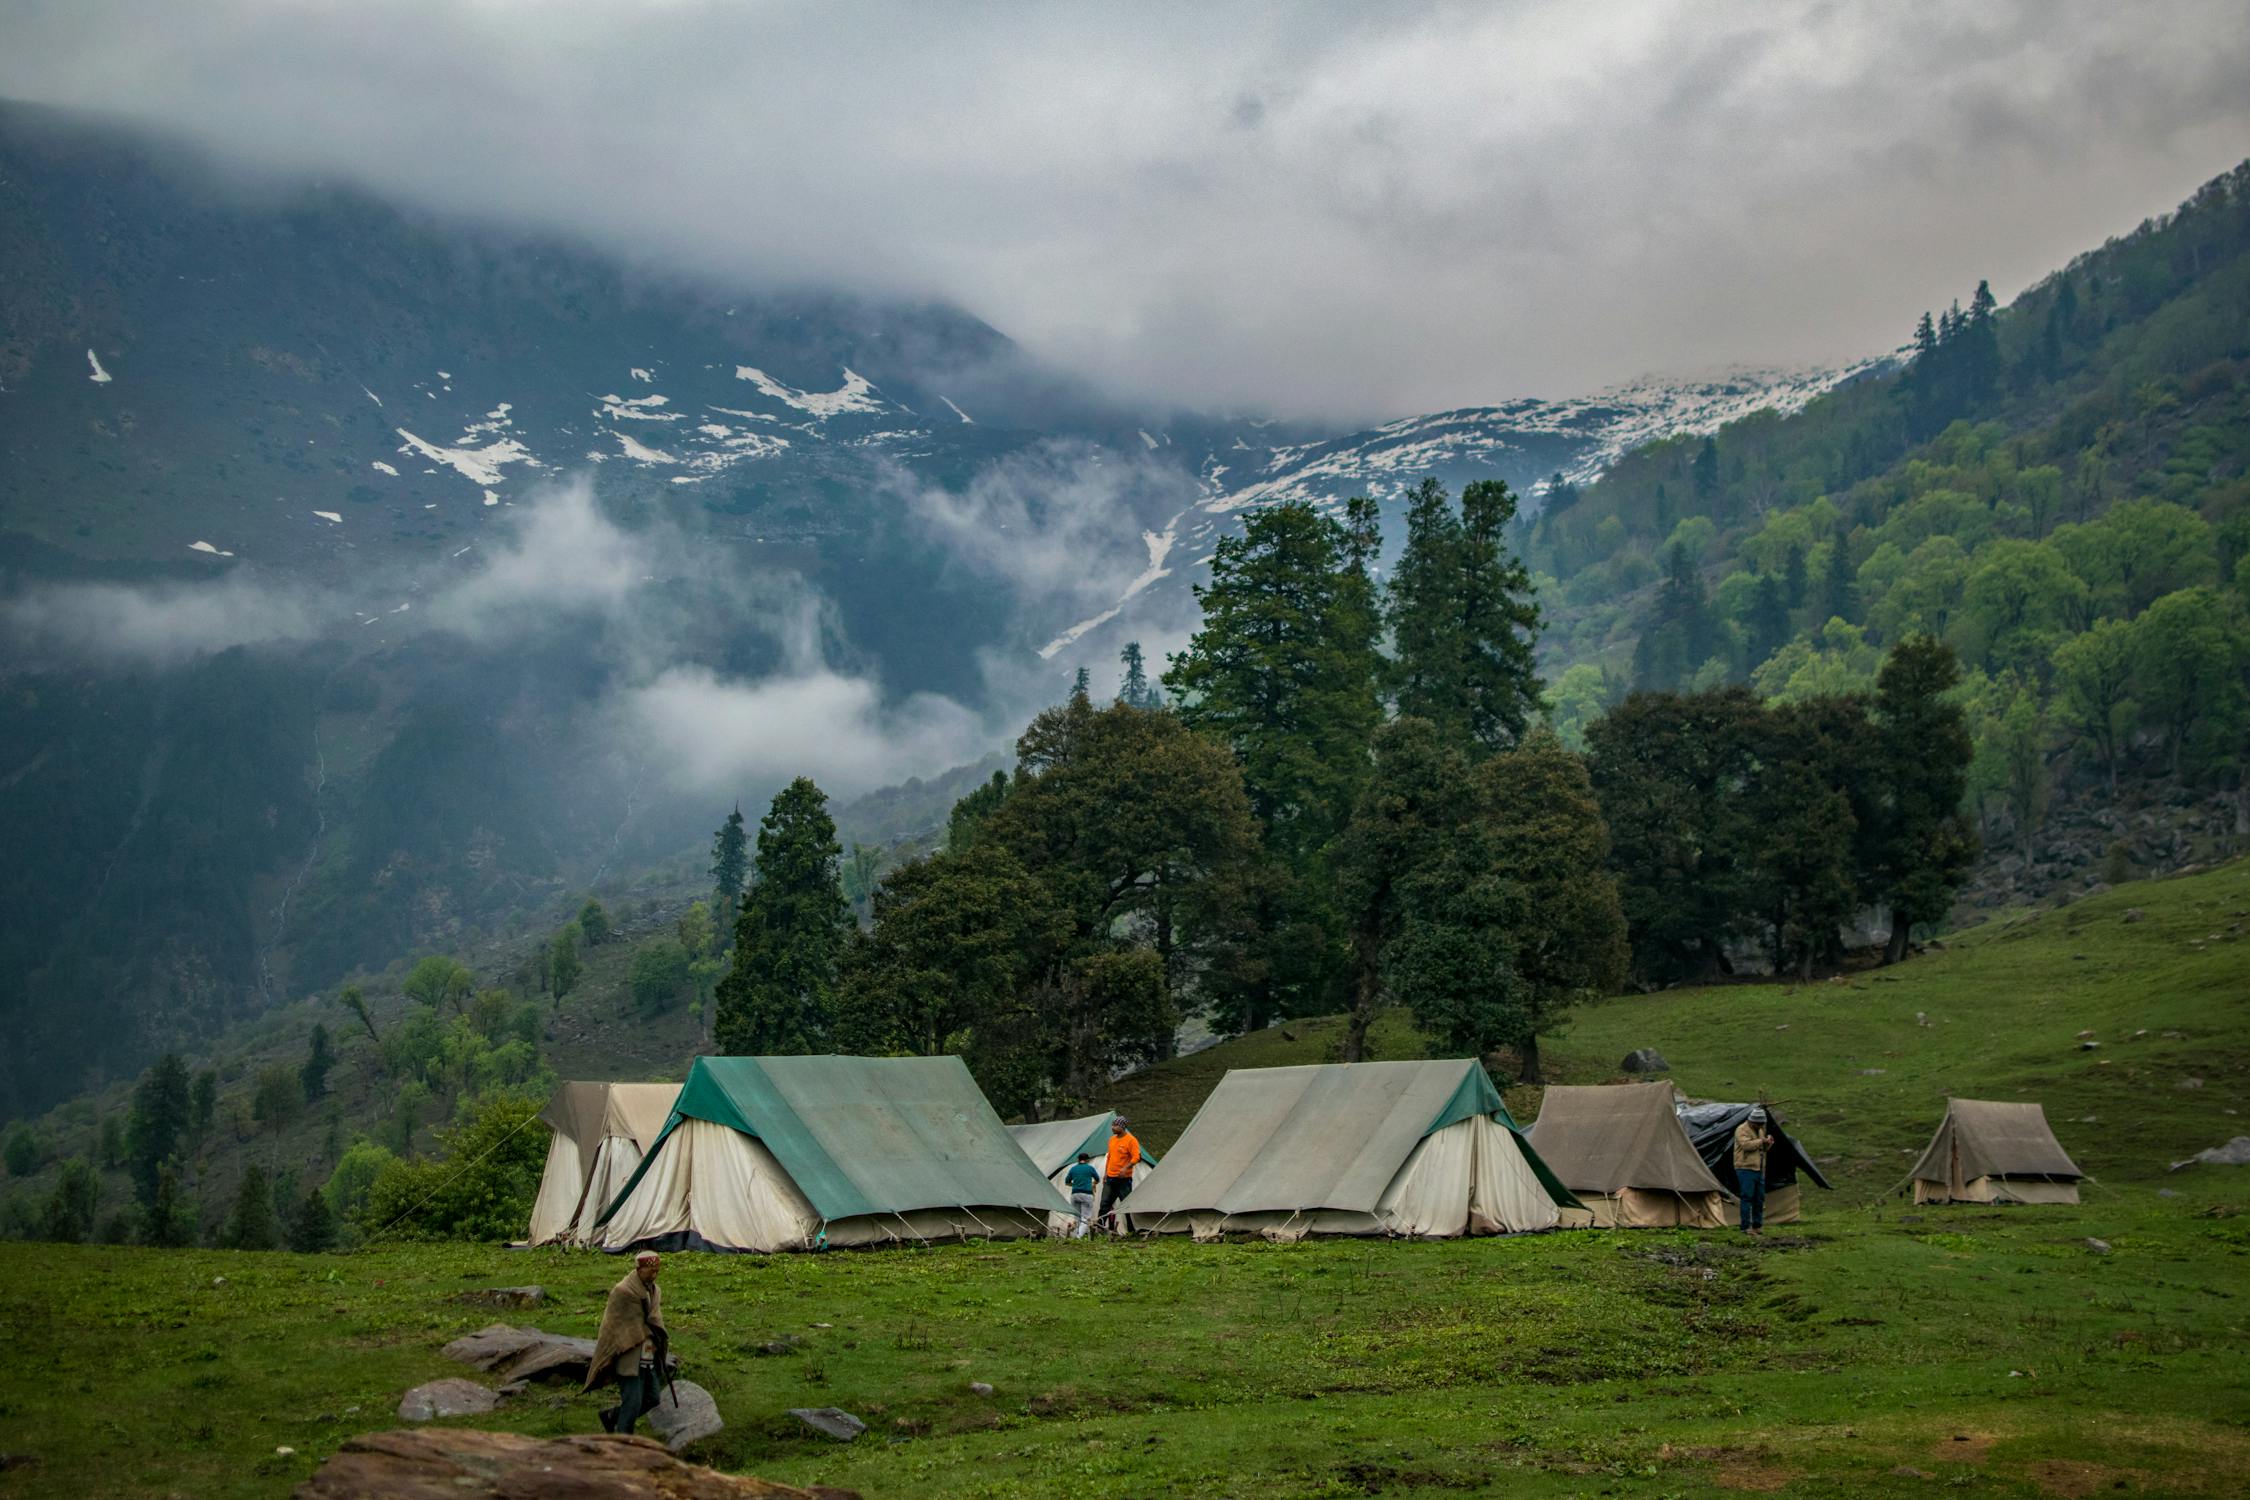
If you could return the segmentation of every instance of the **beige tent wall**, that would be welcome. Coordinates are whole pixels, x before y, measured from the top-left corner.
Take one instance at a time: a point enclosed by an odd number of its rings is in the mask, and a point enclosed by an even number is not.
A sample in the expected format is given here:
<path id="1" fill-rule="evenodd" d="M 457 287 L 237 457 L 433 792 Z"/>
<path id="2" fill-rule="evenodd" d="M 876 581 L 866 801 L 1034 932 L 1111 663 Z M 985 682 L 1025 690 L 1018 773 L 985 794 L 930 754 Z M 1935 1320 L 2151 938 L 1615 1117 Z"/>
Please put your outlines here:
<path id="1" fill-rule="evenodd" d="M 550 1244 L 569 1235 L 582 1200 L 585 1175 L 577 1144 L 561 1131 L 554 1131 L 532 1212 L 527 1237 L 530 1245 Z"/>
<path id="2" fill-rule="evenodd" d="M 900 1214 L 865 1215 L 832 1222 L 827 1227 L 827 1244 L 839 1247 L 919 1243 L 951 1239 L 1040 1237 L 1050 1232 L 1050 1216 L 1011 1207 L 971 1212 L 955 1209 L 918 1210 Z"/>
<path id="3" fill-rule="evenodd" d="M 1625 1188 L 1614 1194 L 1575 1193 L 1585 1207 L 1584 1213 L 1562 1209 L 1562 1221 L 1566 1226 L 1616 1228 L 1670 1227 L 1723 1228 L 1729 1225 L 1728 1205 L 1723 1195 L 1715 1192 L 1673 1192 L 1669 1190 Z"/>
<path id="4" fill-rule="evenodd" d="M 810 1247 L 819 1231 L 821 1219 L 768 1149 L 753 1137 L 714 1122 L 691 1118 L 683 1121 L 662 1144 L 639 1184 L 599 1233 L 601 1248 L 616 1250 L 673 1233 L 692 1232 L 714 1245 L 743 1250 L 775 1251 Z"/>
<path id="5" fill-rule="evenodd" d="M 642 1155 L 640 1147 L 629 1137 L 611 1136 L 600 1141 L 591 1171 L 587 1175 L 585 1192 L 568 1232 L 567 1242 L 583 1245 L 597 1240 L 596 1222 L 630 1179 Z"/>
<path id="6" fill-rule="evenodd" d="M 1987 1176 L 1969 1180 L 1953 1188 L 1932 1182 L 1918 1180 L 1915 1184 L 1915 1202 L 1941 1204 L 1950 1202 L 2049 1205 L 2075 1205 L 2081 1201 L 2076 1183 L 2038 1179 L 2015 1179 Z"/>

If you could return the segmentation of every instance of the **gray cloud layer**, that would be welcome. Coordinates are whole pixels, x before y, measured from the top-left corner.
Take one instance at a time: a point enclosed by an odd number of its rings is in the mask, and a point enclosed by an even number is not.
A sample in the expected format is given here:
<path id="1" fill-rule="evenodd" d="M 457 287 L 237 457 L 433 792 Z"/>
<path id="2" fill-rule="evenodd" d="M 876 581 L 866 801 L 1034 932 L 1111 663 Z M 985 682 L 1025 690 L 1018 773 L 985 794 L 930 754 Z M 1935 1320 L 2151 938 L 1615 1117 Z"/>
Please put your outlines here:
<path id="1" fill-rule="evenodd" d="M 362 6 L 219 0 L 184 6 L 100 0 L 17 0 L 0 54 L 0 92 L 134 115 L 274 167 L 339 171 L 440 206 L 572 228 L 642 256 L 732 275 L 948 296 L 1045 355 L 1138 397 L 1361 417 L 1588 388 L 1646 371 L 1848 355 L 1895 345 L 1915 310 L 1959 294 L 1983 274 L 2006 296 L 2077 250 L 2166 207 L 2250 148 L 2250 8 L 2237 1 L 1715 6 L 1683 0 L 1388 6 L 749 5 L 702 0 L 533 6 L 520 0 L 418 0 Z"/>

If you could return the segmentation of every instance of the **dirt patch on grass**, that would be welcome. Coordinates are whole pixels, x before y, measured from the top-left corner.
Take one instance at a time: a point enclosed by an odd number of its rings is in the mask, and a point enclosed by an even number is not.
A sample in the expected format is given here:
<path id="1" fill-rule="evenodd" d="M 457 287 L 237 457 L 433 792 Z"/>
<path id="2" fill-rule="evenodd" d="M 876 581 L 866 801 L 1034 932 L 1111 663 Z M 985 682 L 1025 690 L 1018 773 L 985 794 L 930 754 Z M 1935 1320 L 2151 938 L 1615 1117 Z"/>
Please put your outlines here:
<path id="1" fill-rule="evenodd" d="M 2066 1500 L 2081 1500 L 2099 1493 L 2142 1491 L 2152 1477 L 2146 1470 L 2124 1468 L 2084 1461 L 2058 1460 L 2039 1460 L 2028 1465 L 2025 1472 L 2044 1494 Z"/>
<path id="2" fill-rule="evenodd" d="M 1982 1464 L 1998 1439 L 1996 1434 L 1977 1432 L 1952 1434 L 1935 1442 L 1931 1449 L 1931 1455 L 1937 1462 L 1963 1464 Z"/>
<path id="3" fill-rule="evenodd" d="M 1752 1492 L 1775 1492 L 1783 1490 L 1797 1477 L 1795 1472 L 1767 1462 L 1748 1460 L 1721 1464 L 1714 1477 L 1716 1483 L 1723 1489 Z"/>

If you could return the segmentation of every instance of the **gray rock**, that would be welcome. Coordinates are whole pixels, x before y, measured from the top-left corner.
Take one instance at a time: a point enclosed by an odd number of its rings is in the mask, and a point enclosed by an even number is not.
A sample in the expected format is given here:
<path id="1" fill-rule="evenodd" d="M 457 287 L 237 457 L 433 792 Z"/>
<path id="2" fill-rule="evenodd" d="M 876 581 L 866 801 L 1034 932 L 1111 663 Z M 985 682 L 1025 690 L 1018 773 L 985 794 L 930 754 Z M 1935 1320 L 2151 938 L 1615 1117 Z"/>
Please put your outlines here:
<path id="1" fill-rule="evenodd" d="M 2126 923 L 2137 923 L 2145 920 L 2145 914 L 2141 909 L 2131 908 L 2124 913 L 2121 920 Z"/>
<path id="2" fill-rule="evenodd" d="M 979 1381 L 971 1383 L 969 1388 L 973 1394 L 983 1397 L 988 1397 L 994 1394 L 994 1387 L 988 1383 Z"/>
<path id="3" fill-rule="evenodd" d="M 646 1422 L 664 1442 L 669 1452 L 680 1453 L 694 1443 L 718 1433 L 725 1427 L 713 1397 L 706 1389 L 691 1381 L 674 1381 L 665 1388 L 656 1408 L 646 1415 Z"/>
<path id="4" fill-rule="evenodd" d="M 1630 1073 L 1649 1073 L 1670 1071 L 1670 1065 L 1660 1052 L 1651 1048 L 1640 1048 L 1628 1053 L 1620 1064 L 1621 1070 Z"/>
<path id="5" fill-rule="evenodd" d="M 498 1406 L 498 1398 L 494 1391 L 478 1383 L 460 1377 L 448 1377 L 413 1388 L 403 1396 L 397 1409 L 397 1416 L 407 1421 L 426 1421 L 439 1418 L 489 1413 Z"/>
<path id="6" fill-rule="evenodd" d="M 2093 1237 L 2088 1237 L 2083 1242 L 2086 1248 L 2093 1253 L 2099 1255 L 2105 1255 L 2111 1252 L 2111 1246 L 2107 1241 Z"/>
<path id="7" fill-rule="evenodd" d="M 494 1324 L 446 1344 L 441 1351 L 446 1357 L 498 1375 L 504 1381 L 529 1380 L 554 1381 L 583 1380 L 595 1346 L 591 1339 L 554 1335 L 533 1328 Z"/>
<path id="8" fill-rule="evenodd" d="M 1881 1068 L 1864 1068 L 1860 1070 L 1861 1076 L 1881 1076 L 1887 1074 L 1887 1069 Z"/>
<path id="9" fill-rule="evenodd" d="M 867 1430 L 865 1422 L 855 1416 L 834 1406 L 813 1409 L 793 1408 L 787 1412 L 812 1430 L 839 1441 L 852 1442 Z"/>
<path id="10" fill-rule="evenodd" d="M 2089 1040 L 2080 1042 L 2078 1045 L 2079 1050 L 2084 1051 L 2088 1051 L 2099 1050 L 2102 1044 L 2098 1041 Z"/>
<path id="11" fill-rule="evenodd" d="M 2189 1076 L 2178 1081 L 2175 1086 L 2178 1090 L 2200 1090 L 2204 1085 L 2204 1081 L 2201 1077 Z"/>
<path id="12" fill-rule="evenodd" d="M 2250 1136 L 2235 1136 L 2222 1145 L 2204 1150 L 2182 1162 L 2174 1164 L 2174 1170 L 2195 1163 L 2226 1166 L 2250 1165 Z"/>
<path id="13" fill-rule="evenodd" d="M 2176 1190 L 2166 1188 L 2162 1188 L 2157 1191 L 2160 1198 L 2177 1198 L 2181 1196 Z"/>
<path id="14" fill-rule="evenodd" d="M 543 1288 L 537 1285 L 515 1287 L 474 1289 L 458 1293 L 458 1300 L 472 1305 L 511 1309 L 521 1309 L 539 1306 L 545 1301 L 546 1295 Z"/>

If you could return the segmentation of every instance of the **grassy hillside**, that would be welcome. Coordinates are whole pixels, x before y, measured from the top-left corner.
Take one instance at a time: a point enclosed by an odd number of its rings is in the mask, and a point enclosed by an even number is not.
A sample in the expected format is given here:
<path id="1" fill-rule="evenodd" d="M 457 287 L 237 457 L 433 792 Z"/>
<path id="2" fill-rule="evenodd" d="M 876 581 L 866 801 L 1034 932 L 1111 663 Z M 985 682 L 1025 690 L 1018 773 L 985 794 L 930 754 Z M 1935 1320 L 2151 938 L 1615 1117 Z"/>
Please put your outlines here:
<path id="1" fill-rule="evenodd" d="M 2062 909 L 2019 912 L 1973 929 L 1904 964 L 1809 984 L 1768 981 L 1613 998 L 1582 1008 L 1546 1054 L 1551 1081 L 1576 1085 L 1614 1081 L 1627 1051 L 1653 1046 L 1673 1065 L 1668 1077 L 1697 1098 L 1765 1098 L 1781 1106 L 1846 1201 L 1874 1195 L 1903 1175 L 1941 1117 L 1947 1095 L 2043 1101 L 2058 1135 L 2080 1164 L 2102 1179 L 2139 1180 L 2163 1174 L 2168 1163 L 2250 1129 L 2250 938 L 2250 862 L 2238 861 L 2210 872 L 2129 884 Z M 1332 1061 L 1341 1018 L 1290 1022 L 1120 1080 L 1104 1101 L 1130 1114 L 1152 1150 L 1169 1146 L 1226 1069 Z M 1392 1012 L 1375 1029 L 1377 1057 L 1420 1057 L 1423 1043 L 1404 1016 Z M 1524 1124 L 1537 1118 L 1539 1089 L 1510 1090 L 1509 1107 Z M 2100 1046 L 2081 1051 L 2081 1031 Z"/>

